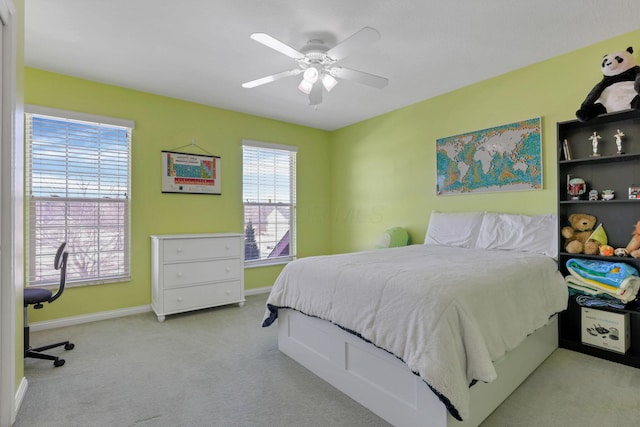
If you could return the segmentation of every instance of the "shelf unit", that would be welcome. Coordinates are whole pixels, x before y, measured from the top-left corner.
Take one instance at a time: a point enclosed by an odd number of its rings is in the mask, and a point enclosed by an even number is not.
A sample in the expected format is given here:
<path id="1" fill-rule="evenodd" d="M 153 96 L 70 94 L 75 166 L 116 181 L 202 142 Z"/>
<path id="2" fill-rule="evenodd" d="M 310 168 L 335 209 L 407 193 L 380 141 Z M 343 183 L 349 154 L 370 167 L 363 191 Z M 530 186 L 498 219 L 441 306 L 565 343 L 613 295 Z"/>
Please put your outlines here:
<path id="1" fill-rule="evenodd" d="M 569 224 L 568 217 L 576 212 L 597 216 L 597 224 L 602 224 L 607 234 L 609 243 L 613 248 L 624 247 L 628 244 L 635 225 L 640 219 L 640 199 L 628 199 L 628 188 L 633 185 L 640 185 L 640 111 L 628 110 L 600 116 L 588 122 L 570 121 L 557 123 L 558 148 L 558 230 Z M 581 309 L 574 299 L 570 299 L 568 309 L 560 315 L 560 347 L 569 349 L 640 368 L 640 304 L 633 302 L 627 305 L 623 311 L 610 308 L 597 308 L 616 313 L 629 312 L 631 345 L 626 354 L 619 354 L 602 348 L 581 344 Z M 596 255 L 571 254 L 564 251 L 564 241 L 559 232 L 559 269 L 563 275 L 569 275 L 565 264 L 569 258 L 582 258 L 629 263 L 640 271 L 640 258 L 615 258 Z M 568 179 L 580 177 L 586 182 L 586 191 L 581 200 L 571 200 L 567 190 Z M 588 191 L 596 189 L 600 195 L 603 190 L 614 190 L 615 196 L 614 200 L 588 200 Z M 598 145 L 599 157 L 593 157 L 593 148 L 589 137 L 595 132 L 602 137 Z M 614 136 L 618 130 L 623 131 L 622 146 L 623 154 L 618 154 Z M 565 159 L 563 148 L 564 139 L 569 143 L 572 159 Z"/>

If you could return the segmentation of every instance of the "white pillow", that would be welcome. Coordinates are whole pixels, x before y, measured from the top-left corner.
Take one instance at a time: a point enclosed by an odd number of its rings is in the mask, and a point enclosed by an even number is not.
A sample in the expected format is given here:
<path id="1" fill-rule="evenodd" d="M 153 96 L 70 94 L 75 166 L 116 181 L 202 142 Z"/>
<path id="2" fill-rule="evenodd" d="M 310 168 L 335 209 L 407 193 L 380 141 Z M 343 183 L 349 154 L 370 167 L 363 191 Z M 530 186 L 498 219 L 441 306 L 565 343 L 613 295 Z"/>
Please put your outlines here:
<path id="1" fill-rule="evenodd" d="M 424 244 L 451 246 L 469 248 L 475 247 L 475 243 L 481 227 L 484 212 L 464 212 L 446 213 L 433 211 L 431 214 L 425 238 Z"/>
<path id="2" fill-rule="evenodd" d="M 534 216 L 487 212 L 484 216 L 478 237 L 476 241 L 476 247 L 480 249 L 490 249 L 513 250 L 543 254 L 557 259 L 558 252 L 557 239 L 557 215 L 551 214 Z"/>

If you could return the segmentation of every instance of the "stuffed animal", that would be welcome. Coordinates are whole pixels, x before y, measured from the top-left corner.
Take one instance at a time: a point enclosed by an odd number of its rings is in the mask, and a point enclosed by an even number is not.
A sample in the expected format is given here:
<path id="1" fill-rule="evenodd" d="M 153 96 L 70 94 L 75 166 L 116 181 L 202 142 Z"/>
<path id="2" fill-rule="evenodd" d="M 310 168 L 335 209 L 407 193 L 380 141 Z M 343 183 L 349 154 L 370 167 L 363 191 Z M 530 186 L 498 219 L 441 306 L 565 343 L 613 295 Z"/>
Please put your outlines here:
<path id="1" fill-rule="evenodd" d="M 640 109 L 640 67 L 633 56 L 633 48 L 629 46 L 626 50 L 605 55 L 601 63 L 601 68 L 604 78 L 592 89 L 576 112 L 576 116 L 579 121 L 586 122 L 602 114 L 633 108 Z"/>
<path id="2" fill-rule="evenodd" d="M 640 258 L 640 221 L 638 221 L 633 232 L 633 236 L 626 248 L 625 248 L 628 254 L 635 258 Z"/>
<path id="3" fill-rule="evenodd" d="M 599 254 L 600 242 L 588 239 L 593 234 L 593 229 L 597 221 L 596 217 L 592 215 L 579 213 L 570 215 L 568 219 L 570 226 L 562 227 L 561 234 L 565 239 L 565 250 L 569 253 Z"/>
<path id="4" fill-rule="evenodd" d="M 382 236 L 381 235 L 376 244 L 376 248 L 392 248 L 396 247 L 407 246 L 409 242 L 409 234 L 404 228 L 400 227 L 392 227 L 394 228 L 387 229 Z"/>

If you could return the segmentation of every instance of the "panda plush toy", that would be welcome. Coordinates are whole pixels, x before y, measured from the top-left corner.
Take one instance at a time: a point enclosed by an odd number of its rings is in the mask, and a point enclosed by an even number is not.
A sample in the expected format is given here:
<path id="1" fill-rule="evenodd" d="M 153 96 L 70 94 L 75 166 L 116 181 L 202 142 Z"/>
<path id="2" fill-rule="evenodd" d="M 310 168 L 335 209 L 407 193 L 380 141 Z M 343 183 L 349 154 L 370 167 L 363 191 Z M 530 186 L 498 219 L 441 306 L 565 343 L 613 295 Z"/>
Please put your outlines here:
<path id="1" fill-rule="evenodd" d="M 580 107 L 576 112 L 576 116 L 579 121 L 586 122 L 602 114 L 629 109 L 640 109 L 640 69 L 633 55 L 633 48 L 629 47 L 624 51 L 616 52 L 604 56 L 601 63 L 601 69 L 604 77 L 590 92 Z"/>

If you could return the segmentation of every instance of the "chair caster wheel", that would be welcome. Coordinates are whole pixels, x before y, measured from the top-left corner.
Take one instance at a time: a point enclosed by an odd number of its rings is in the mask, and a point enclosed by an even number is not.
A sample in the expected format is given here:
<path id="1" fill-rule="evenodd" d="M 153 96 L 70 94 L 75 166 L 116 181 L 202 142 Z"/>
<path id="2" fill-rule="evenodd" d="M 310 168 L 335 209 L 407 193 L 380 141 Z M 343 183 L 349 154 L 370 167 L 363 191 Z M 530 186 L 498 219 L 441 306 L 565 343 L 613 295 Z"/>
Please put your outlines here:
<path id="1" fill-rule="evenodd" d="M 55 367 L 59 367 L 64 365 L 65 364 L 65 360 L 63 359 L 59 359 L 53 362 L 54 366 Z"/>
<path id="2" fill-rule="evenodd" d="M 66 344 L 64 348 L 66 349 L 64 350 L 70 350 L 74 349 L 75 345 L 73 343 L 69 343 L 67 344 Z"/>

